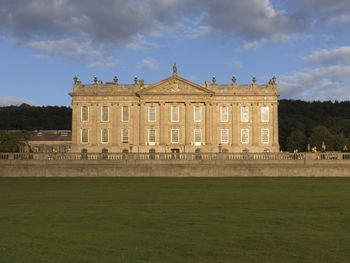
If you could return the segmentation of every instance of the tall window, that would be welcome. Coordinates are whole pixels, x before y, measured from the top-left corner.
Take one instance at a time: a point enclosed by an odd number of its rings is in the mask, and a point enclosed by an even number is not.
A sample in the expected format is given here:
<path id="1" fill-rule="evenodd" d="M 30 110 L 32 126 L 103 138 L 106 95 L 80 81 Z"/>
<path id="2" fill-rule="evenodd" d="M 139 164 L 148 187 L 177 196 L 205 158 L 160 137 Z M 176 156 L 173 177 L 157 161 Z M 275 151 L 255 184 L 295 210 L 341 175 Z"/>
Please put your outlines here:
<path id="1" fill-rule="evenodd" d="M 249 120 L 249 108 L 247 107 L 241 107 L 241 122 L 248 122 Z"/>
<path id="2" fill-rule="evenodd" d="M 261 121 L 264 122 L 269 122 L 269 107 L 261 107 Z"/>
<path id="3" fill-rule="evenodd" d="M 81 132 L 81 142 L 83 143 L 87 143 L 89 139 L 88 129 L 82 129 Z"/>
<path id="4" fill-rule="evenodd" d="M 109 130 L 107 129 L 102 129 L 101 132 L 101 142 L 104 143 L 108 143 L 109 141 Z"/>
<path id="5" fill-rule="evenodd" d="M 128 122 L 129 120 L 129 107 L 127 106 L 123 106 L 122 109 L 122 121 L 124 122 Z"/>
<path id="6" fill-rule="evenodd" d="M 269 142 L 269 129 L 261 129 L 261 143 L 268 144 Z"/>
<path id="7" fill-rule="evenodd" d="M 194 121 L 197 122 L 201 122 L 202 120 L 202 107 L 200 106 L 194 106 Z"/>
<path id="8" fill-rule="evenodd" d="M 223 106 L 221 107 L 220 108 L 220 121 L 223 122 L 228 122 L 228 107 L 224 106 Z"/>
<path id="9" fill-rule="evenodd" d="M 171 121 L 174 122 L 178 122 L 179 120 L 179 107 L 177 106 L 171 106 Z"/>
<path id="10" fill-rule="evenodd" d="M 129 143 L 129 130 L 127 129 L 122 129 L 122 143 Z"/>
<path id="11" fill-rule="evenodd" d="M 103 106 L 101 110 L 102 110 L 101 115 L 102 115 L 101 117 L 102 121 L 107 122 L 109 121 L 109 107 L 107 106 Z"/>
<path id="12" fill-rule="evenodd" d="M 151 122 L 155 122 L 156 120 L 156 107 L 154 106 L 149 106 L 148 109 L 148 121 Z"/>
<path id="13" fill-rule="evenodd" d="M 81 109 L 81 121 L 88 121 L 89 115 L 89 111 L 88 106 L 82 106 Z"/>
<path id="14" fill-rule="evenodd" d="M 154 129 L 148 129 L 148 142 L 151 143 L 155 143 L 156 141 L 156 130 Z"/>
<path id="15" fill-rule="evenodd" d="M 194 129 L 194 144 L 197 145 L 201 145 L 202 139 L 202 130 L 200 129 Z"/>
<path id="16" fill-rule="evenodd" d="M 229 135 L 227 134 L 229 134 L 229 130 L 227 129 L 221 129 L 221 143 L 224 144 L 228 144 L 229 141 L 228 140 Z"/>
<path id="17" fill-rule="evenodd" d="M 249 129 L 241 129 L 241 143 L 249 143 Z"/>
<path id="18" fill-rule="evenodd" d="M 179 143 L 179 129 L 171 129 L 171 143 Z"/>

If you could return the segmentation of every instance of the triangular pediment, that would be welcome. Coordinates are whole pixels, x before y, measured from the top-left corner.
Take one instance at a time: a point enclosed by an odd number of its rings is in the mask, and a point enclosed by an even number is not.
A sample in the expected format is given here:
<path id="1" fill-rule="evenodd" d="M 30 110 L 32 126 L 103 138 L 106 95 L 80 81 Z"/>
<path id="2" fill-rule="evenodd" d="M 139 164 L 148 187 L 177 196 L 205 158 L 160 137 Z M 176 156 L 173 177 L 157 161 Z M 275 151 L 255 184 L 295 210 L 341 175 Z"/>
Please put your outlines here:
<path id="1" fill-rule="evenodd" d="M 206 88 L 187 80 L 180 77 L 176 75 L 174 75 L 169 78 L 163 80 L 154 84 L 148 86 L 142 89 L 137 93 L 140 95 L 198 95 L 210 95 L 214 94 L 214 92 Z"/>

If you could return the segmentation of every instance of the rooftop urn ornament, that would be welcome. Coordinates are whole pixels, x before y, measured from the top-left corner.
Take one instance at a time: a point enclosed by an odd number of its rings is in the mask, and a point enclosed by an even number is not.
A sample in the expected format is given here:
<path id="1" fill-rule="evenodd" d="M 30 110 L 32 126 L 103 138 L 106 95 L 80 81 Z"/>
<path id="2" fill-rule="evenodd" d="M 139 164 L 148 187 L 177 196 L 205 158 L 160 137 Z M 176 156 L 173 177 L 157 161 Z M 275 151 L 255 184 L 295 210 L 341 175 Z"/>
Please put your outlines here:
<path id="1" fill-rule="evenodd" d="M 272 85 L 272 79 L 270 79 L 268 83 L 270 85 Z"/>
<path id="2" fill-rule="evenodd" d="M 97 83 L 98 79 L 97 81 L 97 76 L 95 75 L 93 80 L 96 85 Z"/>
<path id="3" fill-rule="evenodd" d="M 213 85 L 214 84 L 216 83 L 216 79 L 215 74 L 212 78 Z"/>
<path id="4" fill-rule="evenodd" d="M 142 78 L 139 82 L 140 86 L 143 87 L 144 85 L 144 80 Z"/>
<path id="5" fill-rule="evenodd" d="M 136 74 L 134 77 L 134 84 L 137 84 L 138 80 L 138 78 Z"/>
<path id="6" fill-rule="evenodd" d="M 232 77 L 232 83 L 235 84 L 236 84 L 236 78 L 234 74 Z"/>
<path id="7" fill-rule="evenodd" d="M 253 76 L 252 81 L 255 85 L 256 82 L 256 78 L 257 77 Z"/>
<path id="8" fill-rule="evenodd" d="M 173 75 L 177 75 L 177 70 L 176 61 L 173 66 Z"/>
<path id="9" fill-rule="evenodd" d="M 119 83 L 118 82 L 118 78 L 116 74 L 114 78 L 115 79 L 113 79 L 115 84 Z"/>
<path id="10" fill-rule="evenodd" d="M 276 77 L 274 75 L 272 79 L 272 84 L 275 85 L 276 83 Z"/>
<path id="11" fill-rule="evenodd" d="M 77 76 L 74 76 L 73 81 L 74 79 L 74 84 L 77 84 L 78 78 Z"/>

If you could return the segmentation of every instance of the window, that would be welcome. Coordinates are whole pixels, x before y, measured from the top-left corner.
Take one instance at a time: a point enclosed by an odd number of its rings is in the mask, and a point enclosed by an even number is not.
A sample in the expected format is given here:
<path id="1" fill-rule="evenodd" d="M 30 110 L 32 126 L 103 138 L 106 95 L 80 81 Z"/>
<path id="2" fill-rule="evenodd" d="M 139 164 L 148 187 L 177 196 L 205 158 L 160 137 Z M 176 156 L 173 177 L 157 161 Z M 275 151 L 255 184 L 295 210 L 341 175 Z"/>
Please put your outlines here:
<path id="1" fill-rule="evenodd" d="M 81 142 L 83 143 L 87 143 L 88 141 L 88 130 L 86 129 L 82 129 L 81 132 Z"/>
<path id="2" fill-rule="evenodd" d="M 129 130 L 127 129 L 122 129 L 122 143 L 128 143 L 129 141 Z"/>
<path id="3" fill-rule="evenodd" d="M 148 141 L 149 143 L 154 145 L 156 141 L 156 130 L 154 129 L 148 129 Z"/>
<path id="4" fill-rule="evenodd" d="M 194 106 L 194 121 L 197 122 L 201 122 L 202 120 L 202 107 L 200 106 Z"/>
<path id="5" fill-rule="evenodd" d="M 148 121 L 151 122 L 155 122 L 156 120 L 156 107 L 154 106 L 149 106 L 148 109 Z"/>
<path id="6" fill-rule="evenodd" d="M 261 121 L 264 122 L 269 122 L 269 107 L 261 107 Z"/>
<path id="7" fill-rule="evenodd" d="M 202 137 L 202 130 L 200 129 L 194 129 L 194 144 L 197 145 L 201 145 Z"/>
<path id="8" fill-rule="evenodd" d="M 104 143 L 108 143 L 109 141 L 109 130 L 107 129 L 102 129 L 101 132 L 101 142 Z"/>
<path id="9" fill-rule="evenodd" d="M 171 143 L 179 143 L 179 129 L 171 129 Z"/>
<path id="10" fill-rule="evenodd" d="M 221 143 L 224 144 L 228 144 L 229 140 L 228 142 L 228 138 L 229 130 L 227 129 L 221 129 Z"/>
<path id="11" fill-rule="evenodd" d="M 101 120 L 104 122 L 108 122 L 109 120 L 109 107 L 107 106 L 103 106 L 101 109 Z"/>
<path id="12" fill-rule="evenodd" d="M 248 122 L 249 120 L 249 108 L 247 107 L 241 107 L 241 122 Z"/>
<path id="13" fill-rule="evenodd" d="M 179 107 L 177 106 L 171 106 L 171 121 L 174 122 L 178 122 L 179 120 Z"/>
<path id="14" fill-rule="evenodd" d="M 241 143 L 249 143 L 249 129 L 241 129 Z"/>
<path id="15" fill-rule="evenodd" d="M 66 147 L 64 146 L 60 146 L 59 149 L 60 154 L 61 153 L 65 153 L 66 151 Z"/>
<path id="16" fill-rule="evenodd" d="M 268 144 L 269 142 L 269 129 L 261 129 L 261 143 Z"/>
<path id="17" fill-rule="evenodd" d="M 81 109 L 81 121 L 83 122 L 87 122 L 88 120 L 89 114 L 89 110 L 88 106 L 82 106 Z"/>
<path id="18" fill-rule="evenodd" d="M 128 122 L 129 120 L 129 107 L 127 106 L 123 106 L 122 109 L 122 121 L 124 122 Z"/>
<path id="19" fill-rule="evenodd" d="M 223 122 L 228 122 L 228 107 L 224 106 L 223 106 L 221 107 L 220 108 L 220 121 Z"/>

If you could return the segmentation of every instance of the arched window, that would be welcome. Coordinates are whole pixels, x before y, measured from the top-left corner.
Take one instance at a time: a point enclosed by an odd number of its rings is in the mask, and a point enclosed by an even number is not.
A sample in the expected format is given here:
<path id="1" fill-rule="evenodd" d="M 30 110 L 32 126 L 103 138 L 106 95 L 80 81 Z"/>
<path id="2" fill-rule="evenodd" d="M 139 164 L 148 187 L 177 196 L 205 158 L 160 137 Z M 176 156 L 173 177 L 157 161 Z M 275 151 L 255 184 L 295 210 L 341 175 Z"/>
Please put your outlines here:
<path id="1" fill-rule="evenodd" d="M 149 152 L 149 159 L 150 159 L 154 160 L 155 158 L 155 149 L 150 149 Z"/>
<path id="2" fill-rule="evenodd" d="M 249 159 L 249 150 L 246 148 L 242 150 L 242 159 L 247 160 Z"/>
<path id="3" fill-rule="evenodd" d="M 123 149 L 122 152 L 122 159 L 127 159 L 128 151 L 129 153 L 128 149 Z"/>
<path id="4" fill-rule="evenodd" d="M 222 148 L 222 153 L 228 153 L 230 151 L 228 149 L 224 148 L 223 150 Z"/>
<path id="5" fill-rule="evenodd" d="M 102 159 L 108 159 L 108 149 L 104 148 L 102 150 Z"/>
<path id="6" fill-rule="evenodd" d="M 84 148 L 84 149 L 81 150 L 81 159 L 84 160 L 88 159 L 88 150 Z"/>
<path id="7" fill-rule="evenodd" d="M 195 159 L 197 160 L 201 160 L 202 159 L 201 150 L 202 149 L 198 148 L 195 150 Z"/>

